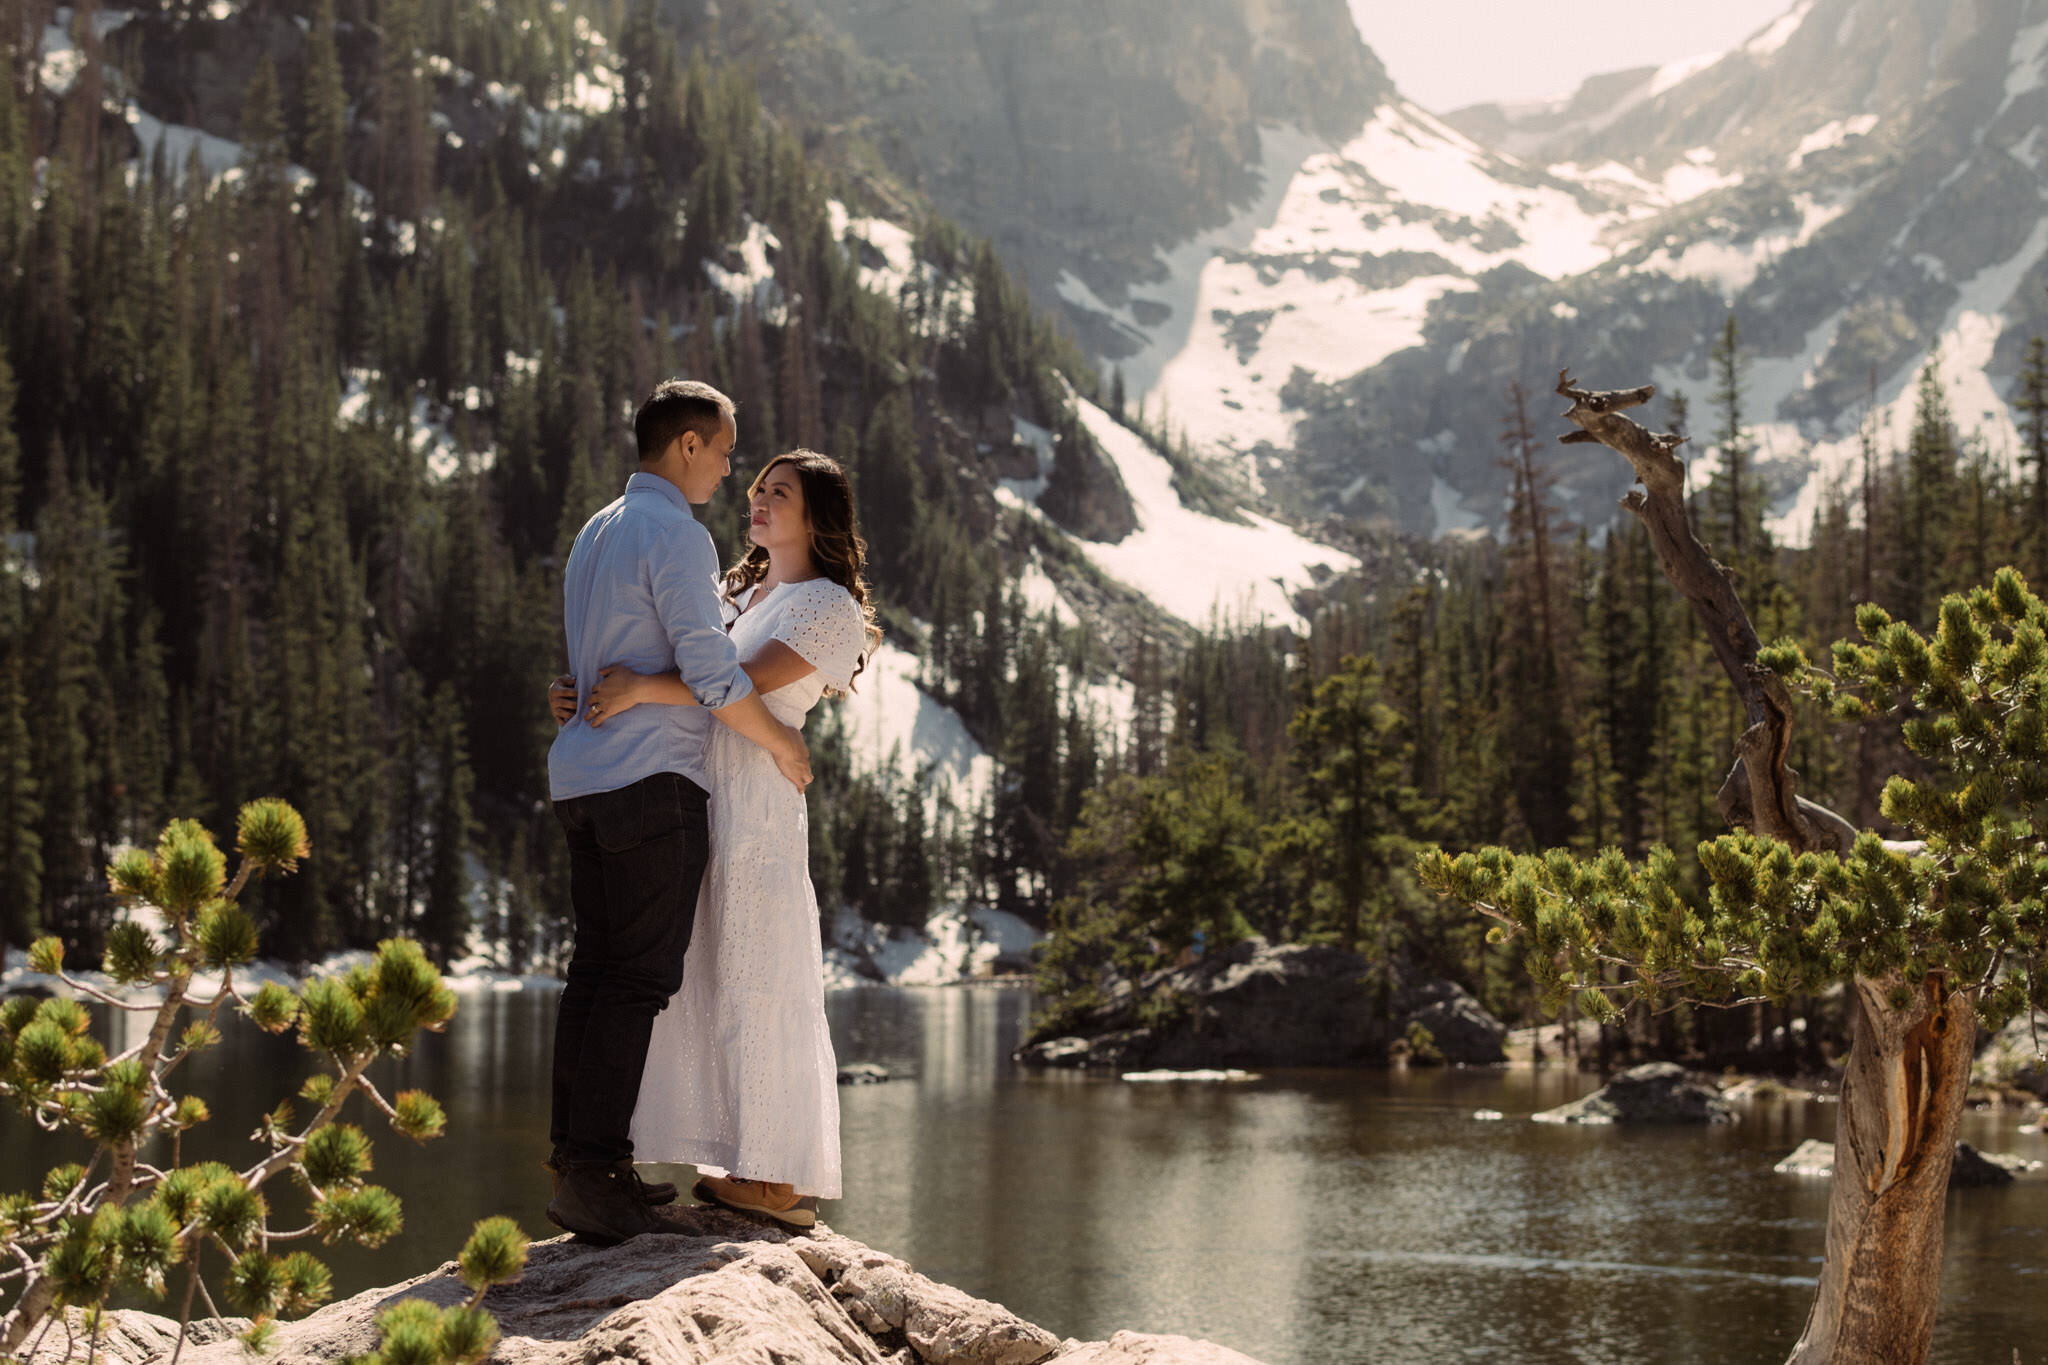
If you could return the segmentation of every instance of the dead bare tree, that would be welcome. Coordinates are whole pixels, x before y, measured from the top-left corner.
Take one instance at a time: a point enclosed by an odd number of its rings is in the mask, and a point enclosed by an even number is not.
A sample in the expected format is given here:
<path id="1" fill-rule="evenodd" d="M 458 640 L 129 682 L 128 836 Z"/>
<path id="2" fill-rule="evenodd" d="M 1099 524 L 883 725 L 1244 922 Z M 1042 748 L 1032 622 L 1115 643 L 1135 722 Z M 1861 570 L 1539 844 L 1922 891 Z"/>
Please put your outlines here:
<path id="1" fill-rule="evenodd" d="M 1818 1294 L 1789 1365 L 1925 1359 L 1935 1319 L 1947 1185 L 1974 1050 L 1975 1018 L 1968 992 L 1956 992 L 1937 974 L 1896 1009 L 1890 980 L 1852 982 L 1853 1041 L 1843 1078 L 1825 1260 Z M 1626 458 L 1638 481 L 1620 502 L 1644 522 L 1665 574 L 1695 610 L 1745 709 L 1748 724 L 1717 802 L 1728 823 L 1779 840 L 1796 851 L 1850 852 L 1858 830 L 1844 817 L 1797 794 L 1797 773 L 1785 765 L 1793 726 L 1790 694 L 1779 676 L 1758 662 L 1760 642 L 1728 575 L 1692 533 L 1683 504 L 1684 469 L 1674 452 L 1681 440 L 1650 432 L 1623 412 L 1650 401 L 1655 386 L 1594 393 L 1576 385 L 1565 370 L 1555 390 L 1573 404 L 1563 416 L 1579 428 L 1562 438 L 1567 443 L 1601 443 Z"/>

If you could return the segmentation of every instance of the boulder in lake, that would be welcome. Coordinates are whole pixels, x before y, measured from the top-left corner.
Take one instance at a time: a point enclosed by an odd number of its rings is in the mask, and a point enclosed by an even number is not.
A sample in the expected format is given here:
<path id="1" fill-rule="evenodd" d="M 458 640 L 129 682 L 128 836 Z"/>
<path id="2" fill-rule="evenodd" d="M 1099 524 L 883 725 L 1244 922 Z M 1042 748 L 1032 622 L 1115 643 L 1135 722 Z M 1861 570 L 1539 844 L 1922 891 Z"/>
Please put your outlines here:
<path id="1" fill-rule="evenodd" d="M 1066 1342 L 999 1306 L 919 1274 L 903 1262 L 822 1227 L 801 1237 L 724 1210 L 696 1209 L 680 1214 L 688 1235 L 646 1236 L 603 1250 L 560 1238 L 533 1245 L 524 1277 L 491 1290 L 483 1303 L 502 1327 L 492 1365 L 709 1365 L 713 1362 L 776 1361 L 786 1365 L 1030 1365 L 1056 1357 L 1096 1365 L 1258 1365 L 1242 1355 L 1186 1338 L 1122 1332 L 1107 1342 Z M 375 1316 L 402 1298 L 420 1298 L 445 1307 L 468 1297 L 453 1262 L 401 1285 L 367 1291 L 278 1329 L 267 1365 L 319 1365 L 376 1348 Z M 173 1320 L 124 1309 L 111 1315 L 99 1352 L 112 1365 L 164 1365 L 177 1336 Z M 180 1356 L 180 1365 L 246 1365 L 249 1358 L 226 1324 L 200 1323 Z M 25 1365 L 52 1365 L 67 1347 L 60 1332 Z"/>
<path id="2" fill-rule="evenodd" d="M 2039 1168 L 2042 1163 L 2012 1154 L 1982 1152 L 1967 1142 L 1957 1141 L 1949 1183 L 1950 1189 L 2009 1184 L 2018 1176 Z M 1809 1138 L 1773 1168 L 1776 1173 L 1807 1177 L 1831 1178 L 1834 1164 L 1834 1144 Z"/>
<path id="3" fill-rule="evenodd" d="M 1713 1085 L 1695 1078 L 1674 1062 L 1651 1062 L 1618 1073 L 1605 1087 L 1577 1100 L 1533 1116 L 1537 1122 L 1592 1124 L 1694 1124 L 1734 1122 L 1734 1110 Z"/>
<path id="4" fill-rule="evenodd" d="M 1835 1144 L 1815 1139 L 1805 1139 L 1789 1156 L 1774 1165 L 1774 1173 L 1811 1178 L 1832 1178 Z"/>
<path id="5" fill-rule="evenodd" d="M 1502 1063 L 1506 1028 L 1461 987 L 1403 964 L 1375 964 L 1361 955 L 1326 945 L 1272 945 L 1255 938 L 1209 953 L 1195 961 L 1115 983 L 1103 1002 L 1058 1034 L 1033 1038 L 1017 1051 L 1017 1061 L 1030 1065 L 1141 1070 L 1383 1064 L 1393 1043 L 1409 1039 L 1412 1026 L 1422 1028 L 1445 1061 L 1456 1064 Z"/>
<path id="6" fill-rule="evenodd" d="M 2041 1163 L 2014 1154 L 1982 1152 L 1967 1142 L 1957 1141 L 1949 1184 L 1951 1188 L 2009 1184 L 2018 1176 L 2040 1167 Z"/>

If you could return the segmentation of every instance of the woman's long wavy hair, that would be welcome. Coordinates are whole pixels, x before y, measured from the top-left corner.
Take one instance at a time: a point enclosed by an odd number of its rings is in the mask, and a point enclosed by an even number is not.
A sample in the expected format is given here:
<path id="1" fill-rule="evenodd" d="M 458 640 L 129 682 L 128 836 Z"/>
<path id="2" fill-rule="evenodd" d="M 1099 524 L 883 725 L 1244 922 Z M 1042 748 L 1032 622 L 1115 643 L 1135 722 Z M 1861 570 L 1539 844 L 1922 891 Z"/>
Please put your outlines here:
<path id="1" fill-rule="evenodd" d="M 810 555 L 822 574 L 846 590 L 861 610 L 868 643 L 848 681 L 858 677 L 881 639 L 864 574 L 868 548 L 858 529 L 853 498 L 846 472 L 836 460 L 814 450 L 798 449 L 776 456 L 758 473 L 747 489 L 748 505 L 773 470 L 786 464 L 797 472 L 811 530 Z M 724 591 L 728 599 L 735 599 L 765 578 L 770 563 L 767 549 L 751 543 L 745 555 L 725 574 Z M 827 688 L 828 695 L 839 695 L 835 689 Z"/>

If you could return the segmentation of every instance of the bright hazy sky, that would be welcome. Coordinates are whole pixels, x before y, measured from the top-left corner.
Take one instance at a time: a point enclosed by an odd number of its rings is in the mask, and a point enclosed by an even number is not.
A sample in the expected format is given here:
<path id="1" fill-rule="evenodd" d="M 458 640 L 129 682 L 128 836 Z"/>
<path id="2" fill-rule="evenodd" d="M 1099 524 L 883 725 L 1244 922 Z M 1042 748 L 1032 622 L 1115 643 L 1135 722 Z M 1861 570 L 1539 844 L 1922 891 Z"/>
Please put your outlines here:
<path id="1" fill-rule="evenodd" d="M 1535 0 L 1349 0 L 1365 42 L 1377 53 L 1404 94 L 1431 111 L 1442 112 L 1482 101 L 1524 101 L 1569 93 L 1588 75 L 1728 50 L 1790 8 L 1790 0 L 1722 0 L 1707 5 L 1694 0 L 1585 0 L 1557 5 L 1538 4 Z"/>

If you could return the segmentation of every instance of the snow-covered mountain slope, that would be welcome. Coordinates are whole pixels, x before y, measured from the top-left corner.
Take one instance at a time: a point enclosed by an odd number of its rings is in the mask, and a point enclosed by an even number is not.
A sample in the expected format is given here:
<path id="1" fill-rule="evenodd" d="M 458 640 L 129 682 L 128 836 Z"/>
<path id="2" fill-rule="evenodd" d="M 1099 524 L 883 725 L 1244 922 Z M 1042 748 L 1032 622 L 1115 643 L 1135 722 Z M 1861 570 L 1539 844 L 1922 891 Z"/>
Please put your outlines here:
<path id="1" fill-rule="evenodd" d="M 916 685 L 920 664 L 915 656 L 885 640 L 855 682 L 855 691 L 833 704 L 840 709 L 850 747 L 862 770 L 894 769 L 907 773 L 929 768 L 934 789 L 943 783 L 958 806 L 972 810 L 987 796 L 994 776 L 994 761 L 969 732 L 959 715 Z"/>
<path id="2" fill-rule="evenodd" d="M 1264 194 L 1227 226 L 1166 252 L 1168 283 L 1134 290 L 1125 305 L 1113 308 L 1069 276 L 1061 285 L 1070 307 L 1106 315 L 1143 347 L 1122 364 L 1128 385 L 1144 397 L 1148 414 L 1187 434 L 1197 449 L 1238 458 L 1254 481 L 1298 487 L 1292 456 L 1303 379 L 1337 381 L 1425 343 L 1429 322 L 1453 296 L 1478 294 L 1483 280 L 1503 269 L 1509 278 L 1563 280 L 1605 265 L 1631 238 L 1631 227 L 1725 185 L 1707 149 L 1652 182 L 1619 167 L 1534 169 L 1494 153 L 1412 104 L 1397 100 L 1382 105 L 1353 139 L 1334 147 L 1290 129 L 1268 134 Z M 1383 481 L 1354 475 L 1320 492 L 1331 509 L 1366 516 L 1398 512 L 1411 526 L 1428 506 L 1433 460 L 1449 451 L 1414 432 L 1410 443 L 1425 468 L 1390 500 Z M 1674 273 L 1704 274 L 1727 265 L 1702 256 L 1675 263 Z"/>
<path id="3" fill-rule="evenodd" d="M 1231 520 L 1188 506 L 1176 488 L 1174 467 L 1148 440 L 1087 399 L 1070 399 L 1083 429 L 1105 457 L 1131 501 L 1136 529 L 1114 541 L 1092 539 L 1063 529 L 1038 508 L 1048 479 L 1005 481 L 998 494 L 1007 504 L 1037 516 L 1045 532 L 1074 548 L 1104 577 L 1137 593 L 1182 623 L 1202 629 L 1214 621 L 1294 623 L 1301 619 L 1296 596 L 1360 565 L 1357 558 L 1247 509 Z M 1040 570 L 1025 582 L 1039 610 L 1073 614 L 1057 585 Z M 1041 468 L 1051 469 L 1050 433 L 1033 432 L 1041 447 Z"/>
<path id="4" fill-rule="evenodd" d="M 1105 575 L 1136 589 L 1175 617 L 1199 627 L 1215 619 L 1288 623 L 1298 618 L 1295 594 L 1359 566 L 1356 559 L 1253 512 L 1244 512 L 1241 521 L 1227 521 L 1186 506 L 1173 486 L 1173 467 L 1138 435 L 1083 398 L 1075 402 L 1085 428 L 1115 465 L 1137 511 L 1138 529 L 1116 544 L 1082 543 L 1083 552 Z"/>
<path id="5" fill-rule="evenodd" d="M 1736 310 L 1752 360 L 1748 411 L 1757 423 L 1783 534 L 1801 534 L 1823 482 L 1838 469 L 1873 398 L 1902 431 L 1917 368 L 1936 352 L 1964 429 L 1979 428 L 1994 451 L 2012 448 L 2009 387 L 2026 336 L 2047 328 L 2048 180 L 2048 0 L 1803 0 L 1738 48 L 1712 58 L 1598 78 L 1569 100 L 1515 111 L 1489 107 L 1441 121 L 1396 98 L 1383 101 L 1357 135 L 1340 145 L 1269 129 L 1262 192 L 1229 224 L 1160 253 L 1168 279 L 1113 298 L 1065 277 L 1060 292 L 1075 312 L 1110 322 L 1141 349 L 1123 363 L 1132 391 L 1198 448 L 1241 461 L 1300 515 L 1339 512 L 1437 532 L 1499 516 L 1498 433 L 1509 379 L 1541 391 L 1568 364 L 1596 383 L 1658 382 L 1704 399 L 1709 345 L 1727 308 Z M 1579 516 L 1604 518 L 1617 470 L 1582 451 L 1556 457 Z"/>

